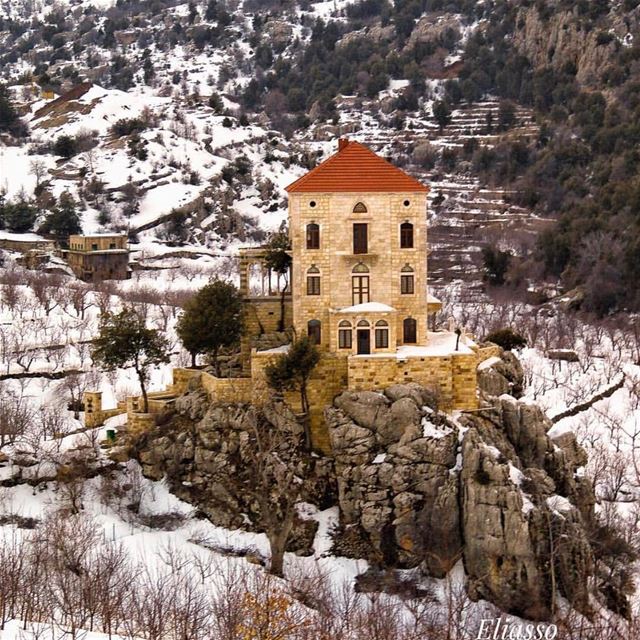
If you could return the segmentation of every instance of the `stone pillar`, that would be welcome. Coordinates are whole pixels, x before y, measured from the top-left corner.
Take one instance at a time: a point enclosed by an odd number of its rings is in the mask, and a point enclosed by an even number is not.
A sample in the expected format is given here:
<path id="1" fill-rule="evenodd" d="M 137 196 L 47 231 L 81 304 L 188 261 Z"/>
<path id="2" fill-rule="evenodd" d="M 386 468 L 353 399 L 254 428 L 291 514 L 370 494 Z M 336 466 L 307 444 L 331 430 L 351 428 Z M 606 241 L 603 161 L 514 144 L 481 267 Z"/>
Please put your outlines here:
<path id="1" fill-rule="evenodd" d="M 92 391 L 94 392 L 84 392 L 83 395 L 82 400 L 84 407 L 84 421 L 86 427 L 95 427 L 102 426 L 104 423 L 102 407 L 102 392 Z"/>

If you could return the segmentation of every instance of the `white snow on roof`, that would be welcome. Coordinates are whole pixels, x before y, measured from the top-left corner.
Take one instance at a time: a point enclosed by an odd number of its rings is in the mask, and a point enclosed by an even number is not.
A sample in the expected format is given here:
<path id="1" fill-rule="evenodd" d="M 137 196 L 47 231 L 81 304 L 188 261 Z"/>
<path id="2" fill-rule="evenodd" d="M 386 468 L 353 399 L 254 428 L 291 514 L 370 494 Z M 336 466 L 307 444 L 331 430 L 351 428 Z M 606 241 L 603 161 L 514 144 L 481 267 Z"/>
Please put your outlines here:
<path id="1" fill-rule="evenodd" d="M 456 351 L 456 344 L 458 336 L 453 332 L 444 331 L 442 332 L 427 332 L 427 346 L 411 346 L 405 345 L 398 348 L 397 353 L 398 357 L 417 357 L 457 355 L 469 355 L 473 353 L 472 346 L 476 345 L 469 339 L 461 336 Z"/>
<path id="2" fill-rule="evenodd" d="M 479 371 L 485 370 L 490 368 L 501 361 L 501 357 L 493 356 L 481 362 L 478 366 Z"/>
<path id="3" fill-rule="evenodd" d="M 339 312 L 350 313 L 354 313 L 391 312 L 396 310 L 394 308 L 382 303 L 371 302 L 367 303 L 364 303 L 340 309 Z"/>
<path id="4" fill-rule="evenodd" d="M 41 236 L 33 233 L 13 233 L 2 231 L 0 231 L 0 240 L 8 240 L 22 242 L 46 242 L 47 240 Z"/>
<path id="5" fill-rule="evenodd" d="M 427 302 L 430 304 L 442 304 L 441 300 L 429 293 L 427 293 Z"/>
<path id="6" fill-rule="evenodd" d="M 266 354 L 278 354 L 287 353 L 289 350 L 290 346 L 291 345 L 288 344 L 266 350 L 262 350 L 258 352 L 262 354 L 268 353 Z"/>
<path id="7" fill-rule="evenodd" d="M 127 235 L 123 233 L 92 233 L 90 234 L 80 235 L 80 237 L 91 238 L 120 238 Z"/>

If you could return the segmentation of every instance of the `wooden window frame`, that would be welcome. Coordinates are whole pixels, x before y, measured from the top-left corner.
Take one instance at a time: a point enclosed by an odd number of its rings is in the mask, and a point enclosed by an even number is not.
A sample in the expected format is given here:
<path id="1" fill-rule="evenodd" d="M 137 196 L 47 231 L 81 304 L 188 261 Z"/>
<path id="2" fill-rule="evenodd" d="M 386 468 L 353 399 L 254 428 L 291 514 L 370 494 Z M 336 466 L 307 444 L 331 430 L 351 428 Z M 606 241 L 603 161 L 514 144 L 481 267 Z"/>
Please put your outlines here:
<path id="1" fill-rule="evenodd" d="M 414 249 L 414 224 L 407 221 L 400 225 L 400 249 Z"/>
<path id="2" fill-rule="evenodd" d="M 389 327 L 375 327 L 375 348 L 380 349 L 389 348 Z"/>
<path id="3" fill-rule="evenodd" d="M 352 335 L 353 331 L 351 327 L 347 328 L 338 328 L 338 345 L 339 349 L 351 349 L 353 340 Z"/>
<path id="4" fill-rule="evenodd" d="M 306 282 L 306 291 L 307 295 L 321 295 L 321 276 L 313 274 L 315 275 L 307 275 Z"/>
<path id="5" fill-rule="evenodd" d="M 415 283 L 414 274 L 410 273 L 405 274 L 401 274 L 401 295 L 411 295 L 415 294 Z"/>
<path id="6" fill-rule="evenodd" d="M 368 254 L 368 223 L 353 223 L 352 239 L 353 241 L 353 253 L 356 255 Z"/>
<path id="7" fill-rule="evenodd" d="M 362 304 L 370 302 L 370 280 L 369 275 L 361 275 L 352 275 L 352 304 L 355 305 Z"/>
<path id="8" fill-rule="evenodd" d="M 320 228 L 317 223 L 311 222 L 306 225 L 306 250 L 320 250 Z"/>

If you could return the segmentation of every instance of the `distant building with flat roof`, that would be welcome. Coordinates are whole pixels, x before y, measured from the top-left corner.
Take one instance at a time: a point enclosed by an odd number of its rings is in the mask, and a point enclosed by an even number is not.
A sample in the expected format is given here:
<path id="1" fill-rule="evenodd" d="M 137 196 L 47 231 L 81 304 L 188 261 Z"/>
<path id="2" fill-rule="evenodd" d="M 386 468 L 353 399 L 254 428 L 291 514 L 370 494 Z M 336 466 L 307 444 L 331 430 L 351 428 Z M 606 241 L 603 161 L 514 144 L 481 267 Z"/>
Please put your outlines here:
<path id="1" fill-rule="evenodd" d="M 84 281 L 93 282 L 111 279 L 122 280 L 130 277 L 128 239 L 126 234 L 92 234 L 90 235 L 70 235 L 68 242 L 68 249 L 63 250 L 62 255 L 76 276 Z"/>

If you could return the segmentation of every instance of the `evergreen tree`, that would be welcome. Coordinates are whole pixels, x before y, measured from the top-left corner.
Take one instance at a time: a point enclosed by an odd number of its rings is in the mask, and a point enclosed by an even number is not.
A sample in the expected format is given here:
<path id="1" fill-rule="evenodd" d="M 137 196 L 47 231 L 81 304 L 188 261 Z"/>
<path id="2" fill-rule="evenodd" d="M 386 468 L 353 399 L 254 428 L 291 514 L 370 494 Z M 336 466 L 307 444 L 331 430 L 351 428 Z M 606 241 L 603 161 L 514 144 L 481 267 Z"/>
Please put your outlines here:
<path id="1" fill-rule="evenodd" d="M 313 340 L 306 335 L 292 342 L 288 351 L 269 363 L 265 368 L 265 373 L 268 384 L 275 390 L 281 392 L 285 390 L 299 390 L 302 410 L 306 416 L 304 426 L 307 449 L 311 450 L 311 436 L 309 420 L 309 404 L 307 392 L 308 382 L 312 372 L 320 360 L 320 354 Z"/>
<path id="2" fill-rule="evenodd" d="M 178 322 L 177 333 L 185 349 L 192 355 L 192 366 L 196 367 L 196 355 L 202 353 L 211 354 L 217 377 L 221 375 L 218 357 L 221 348 L 231 346 L 238 342 L 243 330 L 243 309 L 242 298 L 236 287 L 220 280 L 216 280 L 201 289 L 187 302 Z"/>
<path id="3" fill-rule="evenodd" d="M 433 115 L 441 131 L 450 123 L 451 119 L 451 111 L 448 104 L 444 101 L 439 100 L 434 102 L 432 109 Z"/>
<path id="4" fill-rule="evenodd" d="M 21 198 L 16 203 L 5 203 L 0 210 L 0 215 L 2 219 L 3 225 L 6 229 L 14 233 L 25 233 L 31 231 L 38 215 L 38 209 L 30 204 L 26 200 Z"/>
<path id="5" fill-rule="evenodd" d="M 118 314 L 108 313 L 101 318 L 100 323 L 99 336 L 94 342 L 92 357 L 96 364 L 103 367 L 107 371 L 114 371 L 120 368 L 134 368 L 139 380 L 143 401 L 143 412 L 148 413 L 148 397 L 146 388 L 150 368 L 169 361 L 169 347 L 165 338 L 156 330 L 148 329 L 144 320 L 132 309 L 126 308 Z"/>
<path id="6" fill-rule="evenodd" d="M 39 232 L 52 235 L 57 239 L 65 243 L 70 235 L 82 233 L 80 219 L 76 210 L 76 204 L 70 193 L 65 192 L 60 195 L 58 205 L 46 218 L 41 226 Z"/>
<path id="7" fill-rule="evenodd" d="M 289 253 L 291 246 L 288 234 L 284 231 L 279 231 L 270 237 L 265 255 L 265 266 L 278 275 L 278 285 L 280 293 L 280 316 L 278 330 L 283 332 L 285 328 L 285 297 L 289 287 L 288 276 L 292 261 L 291 255 Z"/>
<path id="8" fill-rule="evenodd" d="M 4 84 L 0 84 L 0 132 L 6 132 L 18 137 L 22 137 L 27 135 L 28 131 L 26 126 L 19 116 L 11 100 L 9 92 L 7 88 Z"/>

